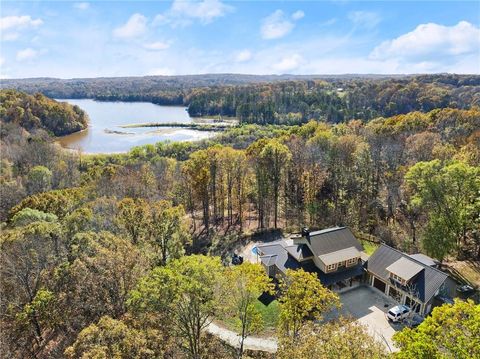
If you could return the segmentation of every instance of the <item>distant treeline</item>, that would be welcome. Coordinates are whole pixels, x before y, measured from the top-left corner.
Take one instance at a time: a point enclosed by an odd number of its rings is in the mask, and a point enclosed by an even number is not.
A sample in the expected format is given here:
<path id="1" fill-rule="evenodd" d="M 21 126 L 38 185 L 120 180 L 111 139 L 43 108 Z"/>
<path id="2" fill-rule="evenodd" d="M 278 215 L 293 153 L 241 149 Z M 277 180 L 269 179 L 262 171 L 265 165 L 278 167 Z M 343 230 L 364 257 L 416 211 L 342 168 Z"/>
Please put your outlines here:
<path id="1" fill-rule="evenodd" d="M 90 98 L 106 101 L 145 101 L 161 105 L 187 105 L 190 116 L 236 116 L 241 123 L 274 124 L 301 124 L 313 119 L 337 123 L 355 119 L 366 121 L 380 116 L 385 117 L 416 111 L 428 112 L 436 108 L 452 108 L 467 109 L 480 105 L 480 75 L 469 75 L 436 74 L 431 75 L 385 77 L 377 76 L 263 76 L 241 75 L 203 75 L 191 76 L 81 79 L 73 80 L 41 79 L 7 80 L 1 86 L 15 88 L 28 92 L 40 92 L 53 98 Z"/>
<path id="2" fill-rule="evenodd" d="M 480 104 L 480 76 L 436 75 L 434 76 L 419 76 L 410 78 L 373 80 L 369 79 L 339 80 L 333 82 L 321 81 L 294 81 L 277 83 L 195 89 L 191 90 L 185 101 L 189 107 L 189 115 L 194 116 L 217 115 L 236 116 L 241 123 L 276 124 L 298 124 L 313 119 L 337 123 L 355 119 L 367 121 L 377 117 L 387 117 L 414 111 L 428 112 L 436 108 L 452 108 L 467 109 Z"/>

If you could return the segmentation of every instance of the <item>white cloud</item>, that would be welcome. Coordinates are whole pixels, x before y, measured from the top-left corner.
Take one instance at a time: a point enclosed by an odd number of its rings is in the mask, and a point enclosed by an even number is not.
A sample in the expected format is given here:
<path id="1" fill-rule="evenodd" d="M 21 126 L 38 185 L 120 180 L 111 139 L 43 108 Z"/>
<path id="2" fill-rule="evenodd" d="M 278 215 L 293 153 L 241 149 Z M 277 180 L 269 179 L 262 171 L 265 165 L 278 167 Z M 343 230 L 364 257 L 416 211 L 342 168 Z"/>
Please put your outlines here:
<path id="1" fill-rule="evenodd" d="M 235 61 L 238 62 L 245 62 L 251 60 L 252 56 L 253 56 L 250 50 L 246 49 L 237 53 L 235 57 Z"/>
<path id="2" fill-rule="evenodd" d="M 282 73 L 283 73 L 297 69 L 300 65 L 302 61 L 302 57 L 298 54 L 293 54 L 293 55 L 285 57 L 279 62 L 273 65 L 273 67 L 277 72 Z"/>
<path id="3" fill-rule="evenodd" d="M 5 59 L 2 57 L 0 57 L 0 66 L 3 66 L 4 62 L 5 64 Z"/>
<path id="4" fill-rule="evenodd" d="M 175 74 L 174 70 L 170 68 L 166 67 L 161 67 L 163 68 L 156 68 L 151 70 L 146 74 L 149 76 L 171 76 Z"/>
<path id="5" fill-rule="evenodd" d="M 8 16 L 0 18 L 0 30 L 4 31 L 7 30 L 16 30 L 31 27 L 36 27 L 42 25 L 43 21 L 40 19 L 33 19 L 28 15 L 21 16 Z"/>
<path id="6" fill-rule="evenodd" d="M 292 31 L 295 26 L 294 22 L 290 21 L 287 17 L 282 10 L 277 10 L 262 20 L 261 28 L 260 30 L 262 38 L 267 40 L 276 39 L 283 37 Z M 303 11 L 299 10 L 291 15 L 291 18 L 295 21 L 301 19 L 304 15 Z"/>
<path id="7" fill-rule="evenodd" d="M 113 30 L 113 34 L 115 37 L 127 39 L 136 37 L 141 35 L 145 33 L 147 26 L 147 18 L 141 14 L 135 12 L 129 19 L 125 24 Z"/>
<path id="8" fill-rule="evenodd" d="M 355 11 L 350 13 L 349 12 L 348 17 L 353 24 L 358 27 L 363 27 L 369 29 L 371 29 L 375 27 L 380 23 L 381 19 L 380 15 L 374 12 L 364 11 Z"/>
<path id="9" fill-rule="evenodd" d="M 221 0 L 186 1 L 182 0 L 174 0 L 170 9 L 165 12 L 165 13 L 157 15 L 154 20 L 154 24 L 158 25 L 165 24 L 170 24 L 175 27 L 178 26 L 185 26 L 191 24 L 193 20 L 197 20 L 203 24 L 209 24 L 217 18 L 225 16 L 229 12 L 235 10 L 232 6 L 224 4 Z"/>
<path id="10" fill-rule="evenodd" d="M 171 45 L 171 42 L 165 42 L 157 41 L 159 42 L 148 43 L 144 44 L 143 47 L 148 50 L 157 51 L 164 50 L 168 49 Z"/>
<path id="11" fill-rule="evenodd" d="M 73 7 L 76 9 L 81 10 L 86 10 L 90 7 L 90 3 L 86 2 L 77 2 L 79 3 L 74 3 Z"/>
<path id="12" fill-rule="evenodd" d="M 17 52 L 16 57 L 17 61 L 31 60 L 32 59 L 38 56 L 39 52 L 31 48 L 27 48 Z"/>
<path id="13" fill-rule="evenodd" d="M 291 16 L 293 20 L 298 20 L 302 19 L 305 15 L 305 13 L 301 10 L 300 10 L 296 11 L 296 12 L 291 15 L 293 16 Z"/>
<path id="14" fill-rule="evenodd" d="M 378 46 L 371 52 L 370 57 L 374 59 L 382 59 L 395 58 L 408 61 L 412 60 L 429 61 L 427 60 L 442 61 L 448 60 L 444 57 L 453 57 L 471 54 L 477 54 L 477 58 L 480 57 L 480 28 L 473 25 L 465 21 L 461 21 L 457 25 L 451 26 L 446 26 L 433 23 L 422 24 L 418 26 L 412 31 L 391 40 L 385 41 Z"/>

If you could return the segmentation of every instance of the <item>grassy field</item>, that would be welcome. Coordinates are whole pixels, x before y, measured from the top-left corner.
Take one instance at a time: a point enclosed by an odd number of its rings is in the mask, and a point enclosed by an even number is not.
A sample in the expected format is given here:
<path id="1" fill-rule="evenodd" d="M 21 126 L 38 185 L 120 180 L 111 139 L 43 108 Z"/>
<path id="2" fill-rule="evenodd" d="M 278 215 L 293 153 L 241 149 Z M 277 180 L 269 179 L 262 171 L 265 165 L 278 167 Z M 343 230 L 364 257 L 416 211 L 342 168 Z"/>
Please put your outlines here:
<path id="1" fill-rule="evenodd" d="M 257 300 L 254 306 L 258 309 L 262 316 L 264 321 L 264 328 L 262 332 L 266 333 L 274 331 L 277 325 L 279 317 L 279 305 L 276 299 L 267 306 Z M 227 328 L 239 332 L 240 330 L 240 322 L 235 318 L 228 318 L 223 321 Z"/>
<path id="2" fill-rule="evenodd" d="M 374 251 L 378 248 L 378 245 L 369 241 L 362 240 L 361 242 L 364 248 L 365 253 L 368 255 L 372 255 Z"/>

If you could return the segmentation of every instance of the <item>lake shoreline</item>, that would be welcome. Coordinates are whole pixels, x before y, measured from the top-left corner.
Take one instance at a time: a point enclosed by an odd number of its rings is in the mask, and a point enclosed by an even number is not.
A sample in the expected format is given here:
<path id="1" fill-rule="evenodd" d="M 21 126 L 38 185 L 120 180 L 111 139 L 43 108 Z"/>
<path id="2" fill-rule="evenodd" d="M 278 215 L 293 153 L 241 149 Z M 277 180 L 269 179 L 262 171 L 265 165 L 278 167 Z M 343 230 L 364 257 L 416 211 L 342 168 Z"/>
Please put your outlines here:
<path id="1" fill-rule="evenodd" d="M 206 139 L 227 128 L 227 124 L 213 119 L 195 122 L 195 118 L 190 117 L 184 106 L 163 106 L 148 102 L 102 101 L 92 99 L 56 99 L 57 101 L 66 102 L 79 107 L 87 113 L 90 120 L 87 128 L 68 135 L 57 137 L 57 141 L 63 147 L 76 151 L 80 150 L 84 153 L 126 153 L 133 147 L 167 141 L 175 142 L 194 141 Z"/>
<path id="2" fill-rule="evenodd" d="M 183 128 L 195 130 L 200 131 L 224 131 L 228 129 L 232 128 L 236 126 L 236 124 L 218 123 L 161 123 L 154 122 L 150 123 L 130 124 L 118 126 L 124 128 L 149 128 L 153 127 L 176 128 Z"/>

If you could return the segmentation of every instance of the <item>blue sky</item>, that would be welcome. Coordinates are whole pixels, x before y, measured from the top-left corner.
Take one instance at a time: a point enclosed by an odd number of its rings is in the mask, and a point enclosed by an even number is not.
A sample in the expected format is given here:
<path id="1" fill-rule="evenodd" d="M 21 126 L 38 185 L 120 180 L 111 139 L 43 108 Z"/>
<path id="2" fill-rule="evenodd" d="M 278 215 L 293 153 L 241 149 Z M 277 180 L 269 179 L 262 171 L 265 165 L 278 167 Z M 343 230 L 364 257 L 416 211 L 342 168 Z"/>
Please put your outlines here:
<path id="1" fill-rule="evenodd" d="M 95 1 L 85 2 L 63 1 L 2 1 L 0 13 L 0 76 L 4 78 L 47 77 L 71 78 L 77 77 L 163 75 L 214 73 L 288 74 L 397 73 L 431 73 L 435 72 L 480 73 L 480 2 L 414 1 L 295 1 L 238 1 L 204 0 L 192 2 L 184 1 Z"/>

